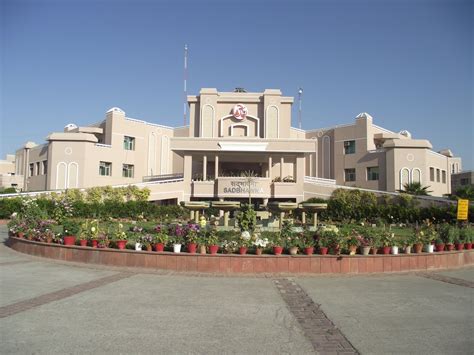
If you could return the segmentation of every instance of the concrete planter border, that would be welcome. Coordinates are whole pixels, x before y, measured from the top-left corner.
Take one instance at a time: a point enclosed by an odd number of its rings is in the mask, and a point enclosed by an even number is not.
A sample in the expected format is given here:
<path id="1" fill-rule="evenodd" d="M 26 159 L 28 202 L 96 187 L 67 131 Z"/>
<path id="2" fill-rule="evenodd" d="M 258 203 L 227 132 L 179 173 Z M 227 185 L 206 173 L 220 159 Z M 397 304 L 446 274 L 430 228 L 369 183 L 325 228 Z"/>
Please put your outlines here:
<path id="1" fill-rule="evenodd" d="M 173 271 L 230 274 L 356 274 L 401 272 L 412 271 L 427 271 L 448 269 L 474 265 L 474 250 L 469 250 L 435 253 L 384 255 L 357 255 L 353 256 L 345 255 L 338 256 L 334 255 L 283 255 L 279 256 L 271 255 L 246 255 L 228 254 L 206 255 L 182 253 L 178 254 L 167 252 L 162 253 L 104 248 L 100 249 L 86 247 L 51 244 L 10 237 L 7 243 L 11 248 L 21 253 L 58 260 L 110 266 L 148 268 Z"/>

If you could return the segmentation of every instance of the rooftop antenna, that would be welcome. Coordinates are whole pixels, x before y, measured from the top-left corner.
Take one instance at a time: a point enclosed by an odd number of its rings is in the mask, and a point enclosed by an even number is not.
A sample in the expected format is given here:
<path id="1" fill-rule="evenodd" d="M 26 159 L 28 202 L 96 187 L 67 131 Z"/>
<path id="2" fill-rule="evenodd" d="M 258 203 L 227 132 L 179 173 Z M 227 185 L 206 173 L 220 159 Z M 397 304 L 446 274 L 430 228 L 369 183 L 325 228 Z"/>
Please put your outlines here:
<path id="1" fill-rule="evenodd" d="M 299 108 L 298 111 L 298 126 L 300 130 L 302 127 L 302 119 L 301 115 L 302 111 L 302 99 L 303 89 L 300 87 L 298 91 Z"/>
<path id="2" fill-rule="evenodd" d="M 184 108 L 183 114 L 184 126 L 188 125 L 187 124 L 187 75 L 188 77 L 187 68 L 187 63 L 188 49 L 187 44 L 185 44 L 184 49 L 184 104 L 183 102 Z"/>

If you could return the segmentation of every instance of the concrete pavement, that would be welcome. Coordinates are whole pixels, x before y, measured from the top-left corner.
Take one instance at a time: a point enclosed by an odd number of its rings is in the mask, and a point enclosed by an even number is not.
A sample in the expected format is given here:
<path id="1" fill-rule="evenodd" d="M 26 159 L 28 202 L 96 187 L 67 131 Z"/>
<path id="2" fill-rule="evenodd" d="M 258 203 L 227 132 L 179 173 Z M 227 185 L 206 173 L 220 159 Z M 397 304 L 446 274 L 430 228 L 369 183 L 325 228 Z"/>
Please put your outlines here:
<path id="1" fill-rule="evenodd" d="M 4 354 L 92 354 L 211 353 L 272 354 L 276 353 L 305 354 L 316 352 L 305 324 L 314 320 L 316 310 L 309 315 L 306 323 L 302 311 L 296 314 L 295 305 L 275 285 L 275 279 L 260 277 L 235 277 L 191 276 L 161 273 L 143 273 L 139 270 L 87 267 L 62 263 L 19 254 L 0 244 L 0 316 L 0 352 Z M 432 279 L 414 274 L 360 276 L 325 276 L 290 278 L 295 289 L 300 289 L 320 309 L 357 351 L 364 354 L 406 353 L 427 354 L 471 354 L 474 347 L 472 339 L 474 333 L 473 312 L 473 288 Z M 461 279 L 472 282 L 473 268 L 439 273 L 454 280 Z M 0 225 L 0 235 L 6 239 L 6 228 Z M 342 353 L 348 349 L 339 348 L 334 351 Z"/>

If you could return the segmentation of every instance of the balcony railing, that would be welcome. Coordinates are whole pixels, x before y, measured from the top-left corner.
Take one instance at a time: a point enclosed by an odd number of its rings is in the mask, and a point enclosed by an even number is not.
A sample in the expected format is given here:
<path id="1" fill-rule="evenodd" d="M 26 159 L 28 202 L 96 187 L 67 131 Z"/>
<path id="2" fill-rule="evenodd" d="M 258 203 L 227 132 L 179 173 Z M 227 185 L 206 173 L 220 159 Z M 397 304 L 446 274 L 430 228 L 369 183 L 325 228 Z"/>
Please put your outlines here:
<path id="1" fill-rule="evenodd" d="M 144 181 L 142 182 L 152 182 L 165 180 L 176 179 L 181 179 L 183 178 L 183 174 L 162 174 L 164 175 L 159 175 L 143 176 L 142 180 Z"/>

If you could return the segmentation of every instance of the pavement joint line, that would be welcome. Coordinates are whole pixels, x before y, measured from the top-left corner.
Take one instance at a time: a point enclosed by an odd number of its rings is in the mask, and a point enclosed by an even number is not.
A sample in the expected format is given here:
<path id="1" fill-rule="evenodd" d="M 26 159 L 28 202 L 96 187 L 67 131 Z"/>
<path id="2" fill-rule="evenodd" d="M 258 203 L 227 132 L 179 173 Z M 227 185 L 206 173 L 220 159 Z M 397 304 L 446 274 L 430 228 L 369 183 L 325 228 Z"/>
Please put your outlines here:
<path id="1" fill-rule="evenodd" d="M 471 288 L 474 288 L 474 282 L 458 278 L 443 275 L 434 273 L 425 273 L 421 272 L 415 274 L 418 276 L 438 281 L 456 285 L 459 286 Z"/>
<path id="2" fill-rule="evenodd" d="M 135 274 L 131 273 L 119 273 L 117 274 L 111 275 L 63 289 L 36 297 L 11 304 L 6 306 L 0 307 L 0 318 L 4 318 L 10 316 L 56 301 L 73 296 L 79 293 L 91 290 L 129 277 Z"/>
<path id="3" fill-rule="evenodd" d="M 273 279 L 276 287 L 291 313 L 296 318 L 306 337 L 311 343 L 315 351 L 319 354 L 326 354 L 330 353 L 339 354 L 360 354 L 344 335 L 325 314 L 321 309 L 301 287 L 294 280 L 286 278 Z"/>
<path id="4" fill-rule="evenodd" d="M 18 261 L 1 262 L 0 261 L 0 266 L 6 266 L 19 264 L 30 263 L 34 261 L 30 260 L 16 260 Z"/>

